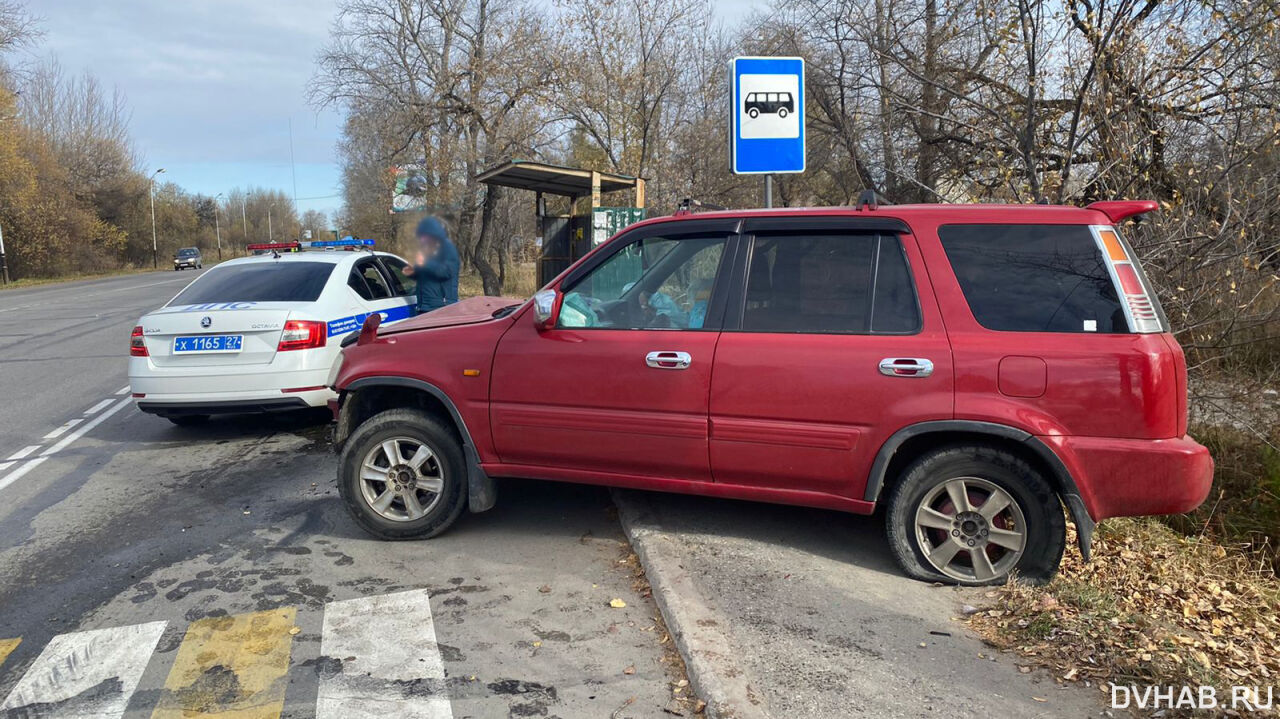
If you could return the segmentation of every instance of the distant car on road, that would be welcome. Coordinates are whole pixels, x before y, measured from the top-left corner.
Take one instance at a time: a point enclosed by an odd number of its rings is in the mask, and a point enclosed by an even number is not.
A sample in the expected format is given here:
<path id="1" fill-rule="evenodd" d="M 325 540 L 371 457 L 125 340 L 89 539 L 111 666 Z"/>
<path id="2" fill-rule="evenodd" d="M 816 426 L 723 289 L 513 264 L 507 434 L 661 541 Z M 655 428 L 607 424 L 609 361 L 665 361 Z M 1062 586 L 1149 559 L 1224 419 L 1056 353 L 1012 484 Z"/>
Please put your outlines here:
<path id="1" fill-rule="evenodd" d="M 142 317 L 133 329 L 130 344 L 129 377 L 135 402 L 141 411 L 163 416 L 180 425 L 200 424 L 214 414 L 262 412 L 324 406 L 334 393 L 326 386 L 328 374 L 339 351 L 338 340 L 358 327 L 370 313 L 378 313 L 386 323 L 394 323 L 409 317 L 415 299 L 413 281 L 401 274 L 407 263 L 400 257 L 382 252 L 293 252 L 236 259 L 221 263 L 199 277 L 161 308 Z"/>
<path id="2" fill-rule="evenodd" d="M 181 270 L 186 268 L 199 269 L 203 268 L 201 251 L 197 248 L 192 247 L 190 248 L 181 248 L 175 254 L 173 261 L 175 271 Z"/>
<path id="3" fill-rule="evenodd" d="M 1055 574 L 1066 543 L 1064 504 L 1087 556 L 1094 523 L 1107 517 L 1181 513 L 1197 507 L 1209 492 L 1213 466 L 1208 450 L 1187 435 L 1187 370 L 1184 355 L 1133 252 L 1116 229 L 1125 218 L 1157 209 L 1154 202 L 1098 202 L 1089 207 L 946 205 L 872 206 L 862 208 L 758 210 L 680 215 L 637 223 L 590 253 L 524 304 L 493 309 L 474 299 L 384 330 L 367 322 L 336 371 L 340 493 L 359 525 L 381 538 L 428 537 L 442 532 L 468 507 L 477 512 L 493 504 L 493 477 L 526 477 L 802 505 L 868 514 L 884 507 L 890 548 L 907 575 L 927 580 L 989 585 L 1016 574 L 1040 582 Z"/>

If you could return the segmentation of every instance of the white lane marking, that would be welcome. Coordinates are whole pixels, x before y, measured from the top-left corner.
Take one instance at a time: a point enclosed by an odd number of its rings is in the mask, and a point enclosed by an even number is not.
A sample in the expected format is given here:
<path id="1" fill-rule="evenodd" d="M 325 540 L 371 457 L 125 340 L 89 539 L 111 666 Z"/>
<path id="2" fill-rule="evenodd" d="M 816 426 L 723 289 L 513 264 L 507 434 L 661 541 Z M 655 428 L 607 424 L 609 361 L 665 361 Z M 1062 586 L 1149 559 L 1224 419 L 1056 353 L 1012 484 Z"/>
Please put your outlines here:
<path id="1" fill-rule="evenodd" d="M 94 414 L 111 404 L 114 400 L 108 397 L 84 412 L 86 416 Z"/>
<path id="2" fill-rule="evenodd" d="M 2 472 L 12 466 L 12 465 L 16 463 L 11 461 L 7 461 L 0 464 L 0 472 Z"/>
<path id="3" fill-rule="evenodd" d="M 392 716 L 408 719 L 452 719 L 451 705 L 443 690 L 444 666 L 437 646 L 427 590 L 415 590 L 393 594 L 328 603 L 324 612 L 321 653 L 341 662 L 341 672 L 320 677 L 315 719 L 371 719 Z M 438 684 L 440 693 L 424 696 L 410 696 L 400 691 L 400 683 L 422 679 Z"/>
<path id="4" fill-rule="evenodd" d="M 122 395 L 128 393 L 132 387 L 129 385 L 125 385 L 124 387 L 114 393 L 117 395 Z"/>
<path id="5" fill-rule="evenodd" d="M 6 459 L 11 460 L 18 460 L 23 459 L 37 450 L 40 449 L 40 445 L 32 445 L 23 448 Z"/>
<path id="6" fill-rule="evenodd" d="M 12 484 L 38 466 L 44 462 L 47 458 L 42 456 L 28 461 L 20 466 L 11 473 L 0 479 L 0 491 Z"/>
<path id="7" fill-rule="evenodd" d="M 90 431 L 131 402 L 131 398 L 126 397 L 120 400 L 114 405 L 52 446 L 41 453 L 41 457 L 47 457 L 60 451 Z"/>
<path id="8" fill-rule="evenodd" d="M 34 714 L 43 717 L 89 717 L 118 718 L 123 716 L 129 701 L 166 626 L 166 621 L 59 635 L 50 641 L 0 707 L 0 713 L 6 710 L 15 715 L 25 715 L 23 707 L 32 707 Z"/>
<path id="9" fill-rule="evenodd" d="M 55 439 L 64 434 L 73 427 L 83 421 L 83 418 L 77 418 L 68 421 L 63 425 L 53 430 L 44 436 L 43 439 L 48 440 Z"/>

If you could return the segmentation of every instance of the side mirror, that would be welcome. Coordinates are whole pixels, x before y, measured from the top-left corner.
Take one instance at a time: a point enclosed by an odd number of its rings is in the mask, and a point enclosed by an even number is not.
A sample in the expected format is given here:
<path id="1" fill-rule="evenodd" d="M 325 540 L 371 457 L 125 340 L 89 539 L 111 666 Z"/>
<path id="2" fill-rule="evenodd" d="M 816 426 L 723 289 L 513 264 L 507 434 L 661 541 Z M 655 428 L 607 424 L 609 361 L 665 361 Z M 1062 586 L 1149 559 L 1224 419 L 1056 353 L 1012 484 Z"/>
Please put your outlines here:
<path id="1" fill-rule="evenodd" d="M 551 329 L 556 326 L 561 305 L 561 294 L 554 289 L 545 289 L 536 293 L 533 298 L 536 324 L 539 330 Z"/>

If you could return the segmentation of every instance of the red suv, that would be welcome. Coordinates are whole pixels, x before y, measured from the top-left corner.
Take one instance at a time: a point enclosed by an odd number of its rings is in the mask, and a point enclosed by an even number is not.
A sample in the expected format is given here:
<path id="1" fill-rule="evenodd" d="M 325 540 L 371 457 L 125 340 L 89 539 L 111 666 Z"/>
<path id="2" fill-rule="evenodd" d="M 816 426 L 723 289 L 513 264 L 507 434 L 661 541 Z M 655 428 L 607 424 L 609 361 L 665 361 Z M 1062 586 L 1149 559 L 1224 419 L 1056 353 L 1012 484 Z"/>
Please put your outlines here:
<path id="1" fill-rule="evenodd" d="M 348 345 L 330 383 L 338 392 L 339 489 L 355 520 L 379 538 L 429 537 L 447 529 L 466 508 L 480 512 L 494 503 L 493 477 L 536 478 L 794 504 L 870 514 L 883 505 L 891 549 L 907 575 L 921 579 L 976 584 L 1001 582 L 1013 572 L 1035 581 L 1051 578 L 1065 549 L 1064 504 L 1074 520 L 1085 557 L 1095 522 L 1106 517 L 1187 512 L 1204 501 L 1214 466 L 1206 449 L 1186 435 L 1186 360 L 1132 251 L 1114 227 L 1126 218 L 1156 209 L 1154 202 L 1102 202 L 1087 207 L 934 205 L 685 213 L 635 224 L 592 252 L 524 304 L 479 297 L 378 332 L 376 314 Z"/>

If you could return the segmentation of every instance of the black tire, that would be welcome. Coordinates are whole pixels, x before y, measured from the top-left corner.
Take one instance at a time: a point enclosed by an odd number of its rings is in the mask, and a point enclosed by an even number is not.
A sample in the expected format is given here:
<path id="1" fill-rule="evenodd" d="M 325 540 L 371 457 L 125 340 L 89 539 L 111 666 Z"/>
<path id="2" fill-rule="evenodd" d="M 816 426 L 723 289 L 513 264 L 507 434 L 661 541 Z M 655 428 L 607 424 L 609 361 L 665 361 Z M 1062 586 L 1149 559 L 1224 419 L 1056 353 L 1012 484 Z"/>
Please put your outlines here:
<path id="1" fill-rule="evenodd" d="M 908 576 L 919 580 L 975 586 L 1004 584 L 1013 573 L 1021 580 L 1036 584 L 1048 582 L 1056 573 L 1065 548 L 1065 518 L 1060 500 L 1046 479 L 1036 470 L 1016 455 L 996 447 L 980 445 L 952 445 L 939 448 L 918 458 L 905 468 L 889 493 L 886 527 L 890 547 L 898 564 Z M 934 491 L 959 478 L 974 478 L 979 482 L 966 482 L 973 488 L 963 494 L 982 494 L 984 482 L 993 484 L 1012 498 L 1025 524 L 1022 554 L 1008 559 L 1012 566 L 987 579 L 977 579 L 976 557 L 963 547 L 947 567 L 951 574 L 942 573 L 927 557 L 921 543 L 941 530 L 935 549 L 950 541 L 945 530 L 917 529 L 916 518 L 921 505 L 932 497 L 954 506 Z M 997 545 L 986 556 L 996 555 L 995 568 L 999 569 L 1005 550 Z M 997 516 L 997 522 L 1007 522 L 1014 510 L 1010 508 Z M 951 576 L 963 573 L 965 559 L 969 564 L 972 576 Z M 982 538 L 995 530 L 980 529 Z M 958 543 L 964 544 L 963 535 L 956 535 Z M 973 505 L 973 510 L 980 510 L 983 505 Z"/>
<path id="2" fill-rule="evenodd" d="M 379 413 L 359 425 L 346 442 L 339 460 L 338 481 L 339 493 L 347 509 L 358 524 L 375 537 L 386 540 L 405 540 L 433 537 L 445 531 L 459 518 L 466 506 L 468 497 L 466 469 L 460 440 L 454 431 L 426 413 L 410 409 L 394 409 Z M 386 441 L 399 437 L 406 437 L 431 449 L 443 480 L 439 500 L 426 509 L 425 515 L 415 519 L 393 520 L 380 515 L 364 497 L 360 475 L 361 466 L 366 455 Z"/>
<path id="3" fill-rule="evenodd" d="M 780 108 L 777 114 L 780 119 L 784 119 L 788 116 L 788 111 L 784 108 Z"/>
<path id="4" fill-rule="evenodd" d="M 167 419 L 174 424 L 180 427 L 193 427 L 202 425 L 206 423 L 211 419 L 210 415 L 195 414 L 193 415 L 182 415 L 168 416 Z"/>

